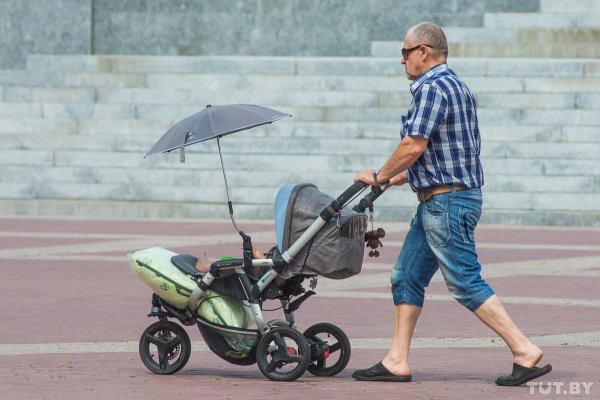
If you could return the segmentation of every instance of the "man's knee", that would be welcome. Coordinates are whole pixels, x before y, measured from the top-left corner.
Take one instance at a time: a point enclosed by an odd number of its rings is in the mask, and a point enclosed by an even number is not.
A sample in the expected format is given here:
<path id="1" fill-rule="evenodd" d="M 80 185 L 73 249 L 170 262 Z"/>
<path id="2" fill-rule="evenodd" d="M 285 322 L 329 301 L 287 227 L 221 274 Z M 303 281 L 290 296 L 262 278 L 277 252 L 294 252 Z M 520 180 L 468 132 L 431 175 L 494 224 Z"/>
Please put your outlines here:
<path id="1" fill-rule="evenodd" d="M 487 285 L 479 290 L 474 290 L 470 288 L 462 288 L 462 290 L 455 288 L 449 288 L 451 296 L 466 308 L 473 312 L 483 304 L 488 299 L 495 294 L 493 290 Z"/>

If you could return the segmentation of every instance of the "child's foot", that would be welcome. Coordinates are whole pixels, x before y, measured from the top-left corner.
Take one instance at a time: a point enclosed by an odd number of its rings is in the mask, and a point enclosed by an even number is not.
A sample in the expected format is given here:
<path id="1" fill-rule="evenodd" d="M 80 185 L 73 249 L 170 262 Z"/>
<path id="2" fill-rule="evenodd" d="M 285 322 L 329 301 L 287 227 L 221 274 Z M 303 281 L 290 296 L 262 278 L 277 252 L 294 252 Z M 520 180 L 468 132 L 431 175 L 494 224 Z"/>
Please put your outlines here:
<path id="1" fill-rule="evenodd" d="M 209 271 L 210 267 L 211 264 L 206 255 L 206 253 L 204 253 L 200 256 L 199 256 L 194 268 L 200 272 L 205 273 Z"/>
<path id="2" fill-rule="evenodd" d="M 252 251 L 252 258 L 255 259 L 264 259 L 265 257 L 265 255 L 258 250 L 258 249 L 253 246 Z"/>

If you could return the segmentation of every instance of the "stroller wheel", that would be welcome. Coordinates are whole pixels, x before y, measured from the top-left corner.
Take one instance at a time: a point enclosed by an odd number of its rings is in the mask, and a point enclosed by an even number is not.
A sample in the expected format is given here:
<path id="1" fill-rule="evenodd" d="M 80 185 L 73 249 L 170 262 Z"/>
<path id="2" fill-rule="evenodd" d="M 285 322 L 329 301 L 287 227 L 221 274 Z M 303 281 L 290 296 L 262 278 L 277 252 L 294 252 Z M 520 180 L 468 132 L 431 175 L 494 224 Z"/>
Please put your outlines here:
<path id="1" fill-rule="evenodd" d="M 143 333 L 140 339 L 139 346 L 139 354 L 144 365 L 151 371 L 157 374 L 172 374 L 183 368 L 189 359 L 191 352 L 191 344 L 189 336 L 185 330 L 178 324 L 166 320 L 154 323 L 147 328 Z"/>
<path id="2" fill-rule="evenodd" d="M 351 348 L 349 340 L 346 334 L 338 327 L 329 323 L 318 323 L 308 328 L 304 333 L 311 347 L 311 362 L 307 369 L 309 373 L 318 376 L 334 376 L 343 370 L 347 365 L 349 361 L 351 353 Z"/>
<path id="3" fill-rule="evenodd" d="M 294 381 L 304 374 L 310 362 L 310 347 L 305 337 L 298 331 L 292 328 L 284 327 L 277 327 L 264 334 L 258 343 L 256 353 L 257 364 L 261 372 L 268 378 L 275 381 Z"/>

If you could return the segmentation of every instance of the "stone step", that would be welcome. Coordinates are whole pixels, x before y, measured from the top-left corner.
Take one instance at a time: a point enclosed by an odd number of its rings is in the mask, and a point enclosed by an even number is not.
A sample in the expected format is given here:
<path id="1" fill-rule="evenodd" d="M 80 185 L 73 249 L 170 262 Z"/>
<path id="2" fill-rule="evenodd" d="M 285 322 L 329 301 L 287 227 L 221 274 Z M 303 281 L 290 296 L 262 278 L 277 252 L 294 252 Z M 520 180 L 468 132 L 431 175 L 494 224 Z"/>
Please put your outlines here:
<path id="1" fill-rule="evenodd" d="M 151 182 L 100 183 L 36 182 L 3 183 L 3 199 L 53 199 L 127 201 L 141 200 L 153 202 L 180 202 L 226 204 L 226 195 L 224 185 L 214 179 L 184 183 L 193 190 L 182 190 L 181 184 L 173 184 L 158 180 Z M 600 200 L 600 194 L 591 178 L 584 176 L 571 176 L 567 178 L 560 176 L 524 176 L 521 182 L 516 182 L 513 177 L 491 175 L 484 186 L 484 192 L 494 195 L 485 197 L 486 208 L 498 209 L 529 208 L 593 211 L 598 209 L 591 199 Z M 277 192 L 281 186 L 275 185 L 248 186 L 242 185 L 230 185 L 230 196 L 235 205 L 250 204 L 273 205 Z M 414 206 L 416 202 L 415 196 L 408 187 L 393 190 L 378 199 L 377 205 L 385 207 L 404 206 Z M 299 181 L 284 179 L 283 184 L 290 183 L 311 182 L 327 193 L 339 194 L 353 182 L 344 179 L 329 186 L 321 181 L 318 174 L 307 172 L 302 175 Z M 578 209 L 576 197 L 581 195 L 582 207 Z M 556 203 L 557 198 L 563 199 L 566 203 Z M 234 175 L 238 171 L 233 171 L 229 175 Z"/>
<path id="2" fill-rule="evenodd" d="M 15 117 L 0 117 L 0 135 L 9 134 L 35 134 L 39 133 L 50 134 L 77 134 L 80 130 L 77 119 L 71 118 L 57 118 L 27 117 L 29 118 Z"/>
<path id="3" fill-rule="evenodd" d="M 34 54 L 27 57 L 27 69 L 34 71 L 73 71 L 143 73 L 154 72 L 185 73 L 195 73 L 199 71 L 224 74 L 230 73 L 259 74 L 264 75 L 293 74 L 297 72 L 296 58 L 288 57 L 264 57 L 222 56 L 164 56 L 86 55 L 65 55 L 59 56 Z M 149 58 L 153 62 L 148 62 Z"/>
<path id="4" fill-rule="evenodd" d="M 289 76 L 301 78 L 307 76 L 331 83 L 336 81 L 331 76 L 342 77 L 349 76 L 353 77 L 404 78 L 403 67 L 400 63 L 399 58 L 402 42 L 381 42 L 399 46 L 393 58 L 385 57 L 276 57 L 294 65 L 293 69 L 284 73 L 276 73 L 268 71 L 246 71 L 246 65 L 254 63 L 266 63 L 273 58 L 255 56 L 219 57 L 172 57 L 168 58 L 172 70 L 163 70 L 163 57 L 151 56 L 138 56 L 134 57 L 120 56 L 62 56 L 34 55 L 30 56 L 32 63 L 31 69 L 36 73 L 35 65 L 39 63 L 39 68 L 47 64 L 61 71 L 69 71 L 69 66 L 72 60 L 81 59 L 85 60 L 108 59 L 126 66 L 130 62 L 136 65 L 145 65 L 147 69 L 134 72 L 141 74 L 156 74 L 154 79 L 167 76 L 186 82 L 186 78 L 189 73 L 192 80 L 206 74 L 224 76 L 231 74 L 238 75 L 237 87 L 263 76 L 267 81 L 286 82 Z M 477 59 L 454 58 L 450 61 L 464 74 L 479 76 L 485 71 L 485 76 L 541 76 L 557 76 L 555 71 L 558 66 L 562 76 L 585 76 L 586 69 L 600 69 L 600 60 L 585 60 L 571 59 L 541 60 L 536 58 L 515 61 L 520 63 L 525 63 L 536 71 L 535 75 L 525 70 L 510 70 L 510 65 L 516 60 L 487 58 Z M 182 73 L 175 65 L 179 62 L 183 67 L 189 64 L 191 60 L 209 63 L 231 63 L 227 70 L 216 68 L 198 68 Z M 81 72 L 86 71 L 73 69 L 70 71 Z M 123 72 L 118 70 L 105 72 Z M 178 79 L 174 74 L 180 74 Z M 201 81 L 197 86 L 202 87 Z"/>
<path id="5" fill-rule="evenodd" d="M 49 72 L 38 70 L 0 70 L 0 85 L 29 86 L 53 86 L 76 87 L 142 87 L 146 86 L 146 74 L 132 73 L 100 72 L 55 71 Z"/>
<path id="6" fill-rule="evenodd" d="M 44 118 L 49 120 L 57 118 L 72 118 L 79 119 L 96 118 L 117 119 L 136 118 L 135 104 L 117 103 L 118 104 L 101 103 L 57 102 L 51 101 L 46 102 L 32 101 L 0 101 L 0 118 L 18 118 L 23 117 Z"/>
<path id="7" fill-rule="evenodd" d="M 517 36 L 517 29 L 511 29 L 493 30 L 477 27 L 450 27 L 443 27 L 448 43 L 458 43 L 462 42 L 477 43 L 499 43 L 514 42 Z M 373 51 L 372 55 L 376 55 Z"/>
<path id="8" fill-rule="evenodd" d="M 35 117 L 39 112 L 38 108 L 23 104 L 13 105 L 6 106 L 7 114 L 13 111 L 18 115 L 4 116 L 4 111 L 0 112 L 0 135 L 45 133 L 89 136 L 91 138 L 97 135 L 115 135 L 125 138 L 145 135 L 150 140 L 155 140 L 177 122 L 198 110 L 193 108 L 182 114 L 180 109 L 164 106 L 145 107 L 138 115 L 148 115 L 144 118 L 87 118 L 63 117 L 64 113 L 58 113 L 56 117 Z M 513 95 L 500 96 L 482 95 L 478 110 L 480 125 L 484 127 L 492 125 L 538 125 L 589 126 L 600 123 L 600 94 L 571 96 L 541 96 Z M 398 105 L 393 107 L 363 108 L 332 107 L 328 108 L 279 108 L 293 115 L 292 119 L 270 126 L 257 128 L 252 131 L 253 136 L 281 135 L 288 136 L 326 136 L 330 133 L 338 137 L 344 137 L 344 132 L 334 126 L 341 123 L 340 128 L 349 127 L 348 137 L 377 137 L 381 131 L 398 132 L 403 106 Z M 483 108 L 487 105 L 494 108 Z"/>
<path id="9" fill-rule="evenodd" d="M 567 28 L 571 27 L 588 28 L 597 28 L 600 20 L 600 10 L 593 8 L 594 9 L 583 11 L 567 11 L 528 13 L 509 12 L 503 13 L 498 12 L 494 13 L 485 13 L 483 26 L 490 29 L 507 28 L 529 28 L 533 27 L 540 28 Z"/>
<path id="10" fill-rule="evenodd" d="M 0 102 L 0 118 L 11 118 L 26 117 L 41 118 L 112 119 L 117 120 L 146 118 L 151 119 L 167 118 L 171 120 L 193 114 L 201 110 L 202 106 L 192 106 L 188 104 L 203 104 L 198 101 L 169 104 L 169 99 L 150 99 L 161 103 L 148 102 L 144 94 L 137 89 L 135 93 L 121 92 L 98 95 L 104 100 L 93 103 L 20 101 Z M 292 112 L 292 107 L 297 110 L 316 108 L 327 110 L 342 108 L 368 109 L 373 108 L 405 108 L 411 103 L 411 95 L 406 93 L 346 92 L 307 92 L 286 93 L 264 92 L 255 98 L 256 103 Z M 546 89 L 535 93 L 523 91 L 525 83 L 534 88 L 535 81 L 519 81 L 512 92 L 494 92 L 495 86 L 501 82 L 466 79 L 467 82 L 477 94 L 476 98 L 480 109 L 506 108 L 539 109 L 555 108 L 560 109 L 568 108 L 595 109 L 599 107 L 599 95 L 594 93 L 548 93 Z M 230 104 L 237 99 L 233 97 L 229 99 L 221 99 L 214 104 Z"/>
<path id="11" fill-rule="evenodd" d="M 35 116 L 62 117 L 137 118 L 156 118 L 156 109 L 163 109 L 170 115 L 181 116 L 190 115 L 203 109 L 206 104 L 221 104 L 248 103 L 287 109 L 349 107 L 362 108 L 407 106 L 412 99 L 410 92 L 400 87 L 395 91 L 384 91 L 306 90 L 302 91 L 268 90 L 257 92 L 250 90 L 243 90 L 228 92 L 224 95 L 216 91 L 203 91 L 200 96 L 188 91 L 166 91 L 164 96 L 160 97 L 161 89 L 99 89 L 96 95 L 97 101 L 79 101 L 76 96 L 71 96 L 62 88 L 46 88 L 41 95 L 35 88 L 12 87 L 7 89 L 5 99 L 0 102 L 7 109 L 2 113 L 9 115 L 8 107 Z M 543 98 L 547 93 L 557 93 L 561 96 L 574 96 L 578 93 L 583 97 L 592 95 L 599 88 L 598 79 L 590 77 L 569 78 L 557 77 L 553 78 L 467 77 L 463 78 L 476 96 L 485 95 L 496 96 L 501 94 L 530 96 Z M 517 62 L 515 67 L 521 66 Z"/>
<path id="12" fill-rule="evenodd" d="M 230 219 L 226 204 L 207 204 L 172 202 L 82 200 L 15 199 L 0 199 L 0 211 L 3 215 L 82 216 L 89 218 L 141 218 L 145 219 L 168 218 L 189 218 Z M 536 209 L 521 210 L 514 205 L 524 202 L 529 206 L 531 196 L 520 196 L 516 198 L 510 195 L 500 194 L 495 198 L 509 204 L 508 208 L 492 209 L 489 202 L 484 203 L 485 211 L 481 219 L 481 223 L 562 226 L 597 226 L 600 222 L 597 211 L 570 210 Z M 261 205 L 239 204 L 234 206 L 236 220 L 240 228 L 251 234 L 245 227 L 246 221 L 260 219 L 273 220 L 274 209 L 272 205 Z M 415 206 L 414 199 L 410 206 L 398 206 L 384 207 L 377 204 L 375 210 L 375 227 L 379 226 L 379 221 L 410 221 L 414 214 Z M 596 196 L 590 195 L 582 198 L 586 205 L 599 201 Z M 561 201 L 569 202 L 578 201 L 575 194 L 568 197 L 560 197 Z"/>
<path id="13" fill-rule="evenodd" d="M 2 199 L 25 200 L 40 199 L 82 201 L 135 201 L 142 198 L 146 202 L 168 202 L 221 205 L 225 211 L 227 207 L 227 196 L 223 183 L 212 181 L 185 184 L 193 190 L 182 190 L 181 185 L 173 185 L 158 181 L 152 182 L 115 184 L 93 183 L 38 182 L 34 183 L 6 183 L 2 185 L 4 193 Z M 234 209 L 243 205 L 260 205 L 271 210 L 268 214 L 273 215 L 273 207 L 277 193 L 282 186 L 258 186 L 231 185 L 229 189 L 230 198 L 234 205 Z M 388 207 L 399 206 L 414 206 L 416 202 L 416 196 L 407 188 L 401 191 L 397 190 L 388 195 L 380 197 L 377 202 L 378 206 Z M 287 180 L 283 183 L 313 183 L 323 192 L 337 196 L 352 184 L 352 178 L 338 182 L 333 186 L 327 186 L 320 182 L 317 175 L 313 174 L 308 180 L 304 179 L 300 181 Z"/>
<path id="14" fill-rule="evenodd" d="M 0 199 L 0 211 L 3 215 L 82 216 L 89 218 L 141 218 L 145 219 L 168 218 L 190 218 L 229 219 L 229 213 L 226 205 L 222 204 L 167 202 L 90 200 L 80 199 L 76 200 L 46 199 Z M 562 226 L 597 226 L 600 222 L 597 211 L 592 206 L 590 211 L 566 209 L 565 210 L 530 208 L 524 211 L 515 206 L 521 204 L 532 205 L 531 196 L 523 195 L 517 197 L 500 193 L 495 196 L 493 204 L 507 204 L 505 208 L 497 209 L 491 208 L 491 202 L 484 202 L 485 211 L 481 218 L 481 223 Z M 239 227 L 251 234 L 245 227 L 246 221 L 260 219 L 273 220 L 274 210 L 272 204 L 234 204 L 235 217 Z M 376 204 L 375 213 L 375 227 L 379 226 L 379 221 L 410 221 L 414 214 L 416 205 L 414 199 L 409 206 L 394 205 L 387 207 Z M 584 201 L 586 206 L 599 201 L 598 196 L 588 195 L 578 199 L 576 194 L 559 197 L 566 204 L 573 204 L 578 201 Z"/>
<path id="15" fill-rule="evenodd" d="M 3 188 L 13 188 L 6 192 L 5 197 L 15 191 L 20 191 L 28 185 L 59 186 L 65 183 L 71 190 L 81 184 L 81 190 L 89 190 L 90 185 L 97 185 L 100 193 L 104 192 L 107 197 L 117 188 L 133 185 L 140 190 L 145 187 L 180 188 L 172 190 L 186 192 L 181 188 L 205 188 L 212 191 L 217 189 L 219 198 L 225 198 L 223 178 L 220 169 L 195 170 L 191 169 L 177 169 L 115 168 L 108 167 L 96 168 L 79 166 L 75 167 L 56 167 L 40 169 L 38 165 L 2 166 Z M 557 192 L 572 193 L 595 193 L 598 188 L 594 176 L 580 172 L 564 173 L 559 175 L 545 174 L 541 168 L 530 168 L 527 174 L 521 174 L 523 179 L 515 180 L 508 167 L 498 168 L 499 159 L 486 159 L 483 164 L 486 172 L 485 190 L 491 193 L 502 192 L 543 192 L 555 187 Z M 287 183 L 316 182 L 321 186 L 333 190 L 342 191 L 346 182 L 351 182 L 356 171 L 337 172 L 332 170 L 328 174 L 320 175 L 310 171 L 291 172 L 287 171 L 268 171 L 259 169 L 251 171 L 231 169 L 227 171 L 228 184 L 233 191 L 245 191 L 251 188 L 269 189 L 274 192 Z M 512 158 L 501 160 L 505 164 L 517 163 L 522 168 L 526 160 Z M 38 192 L 38 196 L 44 197 L 44 193 Z"/>
<path id="16" fill-rule="evenodd" d="M 263 131 L 260 127 L 223 138 L 225 144 L 234 143 L 233 146 L 244 147 L 246 142 L 260 142 L 260 150 L 277 149 L 281 141 L 304 144 L 322 140 L 330 141 L 327 145 L 338 145 L 344 141 L 358 141 L 363 144 L 373 141 L 388 141 L 395 144 L 399 139 L 398 124 L 363 125 L 353 124 L 298 123 L 290 126 L 279 125 L 277 130 L 274 125 Z M 127 136 L 107 133 L 101 135 L 53 134 L 50 141 L 46 133 L 19 133 L 3 134 L 0 143 L 0 148 L 7 149 L 91 151 L 89 150 L 136 152 L 143 156 L 160 136 L 160 132 L 153 133 L 140 133 Z M 587 126 L 535 125 L 495 124 L 497 125 L 480 124 L 480 130 L 485 143 L 518 141 L 523 142 L 553 142 L 592 143 L 598 141 L 597 130 L 594 125 Z M 192 152 L 211 153 L 216 151 L 214 144 L 209 141 L 186 148 Z"/>
<path id="17" fill-rule="evenodd" d="M 502 44 L 480 43 L 449 43 L 449 54 L 464 57 L 523 57 L 528 58 L 532 57 L 551 58 L 600 58 L 600 45 L 598 42 L 592 43 L 561 43 L 557 44 L 553 43 L 544 43 L 540 44 L 533 42 L 525 43 Z"/>
<path id="18" fill-rule="evenodd" d="M 516 38 L 512 41 L 522 44 L 539 44 L 543 45 L 552 44 L 581 44 L 596 45 L 600 40 L 600 30 L 597 26 L 596 28 L 524 28 L 516 30 Z"/>
<path id="19" fill-rule="evenodd" d="M 331 155 L 382 154 L 390 154 L 400 140 L 396 130 L 389 128 L 370 135 L 344 135 L 343 127 L 337 127 L 336 135 L 320 134 L 295 134 L 291 136 L 286 131 L 282 134 L 272 133 L 269 137 L 259 136 L 253 131 L 249 133 L 240 133 L 224 138 L 222 147 L 225 154 L 245 154 L 257 156 L 283 154 L 301 157 L 305 154 L 322 154 L 325 159 Z M 19 151 L 57 151 L 74 153 L 103 152 L 115 152 L 118 157 L 135 157 L 140 165 L 153 166 L 152 162 L 140 160 L 160 135 L 137 135 L 126 137 L 119 135 L 53 135 L 49 141 L 47 134 L 20 134 L 3 134 L 0 149 L 12 152 Z M 563 154 L 559 146 L 564 145 L 567 151 L 577 144 L 592 149 L 598 141 L 597 131 L 594 125 L 587 126 L 531 125 L 522 125 L 481 125 L 482 139 L 485 144 L 483 154 L 487 157 L 506 157 L 508 152 L 503 144 L 522 143 L 527 152 L 532 143 L 557 143 L 553 148 L 544 147 L 544 151 L 553 151 Z M 211 141 L 186 147 L 186 153 L 191 157 L 197 157 L 200 153 L 213 155 L 217 153 L 216 144 Z M 20 155 L 4 160 L 4 165 L 21 164 Z M 177 150 L 172 155 L 156 156 L 168 158 L 172 160 L 177 158 Z M 588 153 L 585 149 L 579 156 L 584 159 Z M 40 159 L 52 160 L 52 156 L 48 154 Z M 95 164 L 98 168 L 111 166 L 107 165 Z M 31 157 L 27 152 L 24 157 Z M 490 145 L 490 150 L 485 149 Z M 39 157 L 39 153 L 33 157 Z"/>
<path id="20" fill-rule="evenodd" d="M 285 165 L 284 171 L 317 171 L 352 172 L 366 167 L 379 168 L 397 145 L 398 140 L 312 140 L 303 146 L 294 140 L 264 141 L 232 140 L 222 142 L 223 158 L 227 171 L 265 171 L 280 170 Z M 177 152 L 143 158 L 146 148 L 136 150 L 132 144 L 125 149 L 109 150 L 103 149 L 98 146 L 98 150 L 84 150 L 64 148 L 40 150 L 36 149 L 8 148 L 0 147 L 0 155 L 3 161 L 2 165 L 7 167 L 24 166 L 42 166 L 46 168 L 126 168 L 167 169 L 175 171 L 196 170 L 209 170 L 218 171 L 220 167 L 219 156 L 208 144 L 198 144 L 187 148 L 186 163 L 180 163 Z M 485 137 L 481 155 L 488 172 L 493 174 L 502 173 L 502 169 L 517 159 L 535 162 L 521 171 L 521 175 L 527 174 L 540 175 L 549 164 L 557 162 L 596 160 L 600 149 L 600 142 L 547 142 L 523 141 L 516 132 L 513 141 L 487 141 Z M 593 174 L 600 169 L 596 166 L 587 171 L 579 170 L 579 174 Z M 504 162 L 505 165 L 489 166 L 492 162 Z"/>
<path id="21" fill-rule="evenodd" d="M 26 166 L 6 166 L 1 168 L 4 183 L 47 183 L 58 184 L 62 183 L 77 184 L 120 184 L 159 185 L 185 187 L 202 187 L 206 185 L 223 186 L 224 182 L 221 170 L 216 164 L 213 169 L 152 169 L 150 174 L 148 168 L 114 168 L 107 166 L 99 168 L 78 166 L 74 167 L 54 167 L 41 169 L 36 165 Z M 315 179 L 315 176 L 299 171 L 266 170 L 258 169 L 252 171 L 231 169 L 231 173 L 227 174 L 228 183 L 232 188 L 241 187 L 259 187 L 278 188 L 290 182 L 303 182 L 307 180 Z M 340 182 L 353 182 L 354 172 L 331 172 L 318 177 L 320 184 L 330 187 L 340 186 Z"/>
<path id="22" fill-rule="evenodd" d="M 280 107 L 377 107 L 381 101 L 379 93 L 375 91 L 341 91 L 325 90 L 321 91 L 303 90 L 293 90 L 289 91 L 277 90 L 264 90 L 257 93 L 252 90 L 238 90 L 224 91 L 220 89 L 195 91 L 185 90 L 143 89 L 129 89 L 111 88 L 111 89 L 97 89 L 97 103 L 169 104 L 181 105 L 188 104 L 212 104 L 255 103 L 267 105 L 276 105 Z M 404 98 L 410 100 L 410 93 L 405 93 Z"/>
<path id="23" fill-rule="evenodd" d="M 548 59 L 575 58 L 600 58 L 600 46 L 597 41 L 593 42 L 552 43 L 544 40 L 541 34 L 538 41 L 525 41 L 528 33 L 522 33 L 522 38 L 518 42 L 508 43 L 483 42 L 475 41 L 453 42 L 448 43 L 450 59 L 454 63 L 455 57 L 464 58 L 486 58 L 495 57 L 504 59 L 513 57 L 524 58 L 544 58 Z M 403 41 L 377 41 L 371 43 L 371 54 L 375 57 L 400 57 Z M 547 36 L 558 35 L 558 33 L 548 33 Z"/>
<path id="24" fill-rule="evenodd" d="M 159 91 L 154 89 L 117 89 L 98 92 L 97 102 L 79 102 L 66 95 L 60 87 L 53 96 L 49 88 L 44 90 L 44 96 L 33 95 L 23 98 L 11 98 L 7 101 L 0 101 L 0 118 L 20 117 L 123 119 L 179 119 L 197 112 L 203 108 L 201 100 L 185 101 L 189 93 L 173 91 L 173 96 L 167 95 L 158 98 Z M 512 79 L 488 78 L 464 78 L 475 94 L 480 108 L 521 108 L 525 109 L 546 108 L 575 108 L 593 109 L 598 107 L 598 97 L 597 92 L 600 87 L 600 80 L 592 78 L 534 78 Z M 320 114 L 325 117 L 328 111 L 338 108 L 361 109 L 407 107 L 411 100 L 410 92 L 402 92 L 297 91 L 287 92 L 265 91 L 255 95 L 248 95 L 241 91 L 232 93 L 230 98 L 207 95 L 206 102 L 217 104 L 230 104 L 236 102 L 251 102 L 291 112 L 297 110 L 307 115 Z"/>
<path id="25" fill-rule="evenodd" d="M 563 0 L 540 0 L 540 10 L 543 12 L 578 12 L 583 13 L 596 12 L 600 12 L 600 3 L 596 0 L 571 0 L 567 1 Z"/>
<path id="26" fill-rule="evenodd" d="M 3 183 L 4 196 L 2 200 L 65 200 L 74 202 L 89 201 L 136 201 L 142 197 L 147 202 L 220 205 L 226 211 L 226 194 L 223 185 L 212 185 L 205 182 L 199 183 L 197 190 L 181 190 L 181 186 L 165 184 L 161 182 L 137 184 L 109 184 L 95 183 L 91 184 L 53 183 Z M 525 209 L 529 210 L 597 212 L 597 203 L 600 199 L 600 193 L 596 191 L 589 191 L 589 185 L 585 178 L 575 179 L 573 185 L 564 185 L 565 179 L 547 177 L 541 177 L 525 181 L 522 185 L 515 184 L 514 180 L 504 181 L 500 178 L 496 183 L 492 178 L 484 187 L 484 209 L 498 210 Z M 245 205 L 258 205 L 269 211 L 268 214 L 273 215 L 273 205 L 279 187 L 261 187 L 238 186 L 230 188 L 230 198 L 234 205 L 234 210 Z M 402 207 L 411 208 L 413 213 L 417 202 L 416 197 L 408 187 L 392 189 L 377 200 L 376 209 Z M 340 182 L 334 187 L 329 187 L 320 183 L 317 175 L 314 180 L 304 181 L 316 184 L 322 191 L 337 196 L 352 183 Z M 497 186 L 493 192 L 488 186 Z M 547 190 L 550 187 L 556 187 L 554 191 Z M 536 189 L 531 191 L 530 183 Z M 486 193 L 494 193 L 490 197 Z"/>

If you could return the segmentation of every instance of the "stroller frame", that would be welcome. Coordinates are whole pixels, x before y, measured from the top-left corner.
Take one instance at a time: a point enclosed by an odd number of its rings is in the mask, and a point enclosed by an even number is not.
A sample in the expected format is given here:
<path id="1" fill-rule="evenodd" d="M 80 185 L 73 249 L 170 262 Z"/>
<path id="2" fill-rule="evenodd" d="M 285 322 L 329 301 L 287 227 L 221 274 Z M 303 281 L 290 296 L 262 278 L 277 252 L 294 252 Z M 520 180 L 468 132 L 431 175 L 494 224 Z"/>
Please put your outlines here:
<path id="1" fill-rule="evenodd" d="M 258 363 L 259 369 L 269 379 L 279 381 L 293 381 L 308 371 L 317 376 L 332 376 L 344 369 L 350 359 L 350 343 L 344 332 L 333 324 L 323 323 L 314 325 L 301 334 L 297 329 L 294 313 L 307 298 L 316 293 L 312 291 L 304 292 L 300 285 L 305 276 L 301 274 L 292 278 L 297 280 L 294 289 L 283 290 L 271 284 L 289 262 L 314 238 L 316 234 L 368 185 L 357 181 L 321 212 L 319 216 L 283 254 L 274 253 L 273 257 L 268 259 L 252 259 L 252 238 L 239 230 L 243 243 L 243 258 L 222 260 L 212 263 L 208 272 L 201 276 L 195 269 L 189 255 L 174 256 L 172 260 L 174 265 L 197 281 L 197 286 L 190 294 L 186 310 L 180 310 L 168 304 L 154 292 L 152 298 L 152 308 L 149 317 L 158 317 L 159 321 L 149 326 L 140 338 L 140 353 L 143 363 L 153 372 L 161 374 L 171 374 L 181 369 L 188 361 L 191 351 L 191 343 L 185 330 L 167 318 L 176 318 L 182 325 L 192 325 L 196 323 L 206 343 L 213 352 L 226 361 L 239 365 Z M 196 314 L 199 303 L 215 281 L 233 270 L 243 292 L 239 299 L 250 308 L 257 329 L 238 328 L 214 323 Z M 280 299 L 286 320 L 265 321 L 262 311 L 262 302 L 267 299 Z M 219 334 L 242 335 L 247 339 L 252 338 L 252 345 L 248 352 L 232 352 L 231 348 Z M 373 187 L 370 193 L 363 197 L 352 210 L 363 213 L 368 209 L 372 211 L 374 200 L 383 193 L 379 188 Z M 246 272 L 246 268 L 269 268 L 254 284 Z M 330 351 L 341 351 L 340 359 L 331 366 L 325 366 Z M 327 341 L 321 339 L 322 334 L 334 338 L 338 343 L 330 349 Z M 158 351 L 158 364 L 149 351 L 150 344 L 155 345 Z M 302 296 L 290 302 L 289 298 L 303 293 Z"/>

